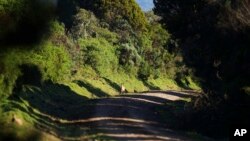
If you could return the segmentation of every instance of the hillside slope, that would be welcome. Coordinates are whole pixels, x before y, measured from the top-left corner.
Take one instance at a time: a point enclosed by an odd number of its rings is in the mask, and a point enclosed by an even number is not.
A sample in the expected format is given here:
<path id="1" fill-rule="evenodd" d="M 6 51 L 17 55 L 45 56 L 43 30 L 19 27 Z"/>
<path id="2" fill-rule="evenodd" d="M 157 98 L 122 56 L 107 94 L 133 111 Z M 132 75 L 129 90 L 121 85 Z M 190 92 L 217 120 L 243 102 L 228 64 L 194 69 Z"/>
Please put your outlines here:
<path id="1" fill-rule="evenodd" d="M 81 111 L 81 108 L 88 108 L 87 103 L 93 101 L 92 99 L 106 98 L 119 95 L 121 85 L 125 86 L 127 93 L 134 93 L 152 90 L 170 90 L 193 89 L 200 89 L 191 69 L 187 68 L 183 62 L 181 54 L 177 51 L 169 51 L 169 47 L 178 46 L 173 41 L 170 34 L 162 26 L 159 22 L 159 17 L 151 13 L 145 14 L 134 0 L 125 1 L 113 0 L 95 0 L 90 2 L 89 0 L 72 0 L 56 1 L 4 0 L 0 0 L 0 26 L 5 28 L 0 28 L 0 111 L 1 115 L 0 122 L 3 127 L 7 130 L 0 132 L 4 139 L 12 135 L 14 139 L 18 139 L 25 140 L 26 132 L 25 128 L 30 129 L 30 134 L 26 139 L 31 138 L 36 140 L 46 132 L 53 134 L 59 130 L 57 122 L 49 124 L 48 118 L 54 114 L 58 117 L 77 118 L 69 112 Z M 40 134 L 37 129 L 41 128 L 37 123 L 44 123 L 48 129 Z M 16 125 L 19 118 L 23 120 L 23 126 Z M 50 128 L 58 128 L 56 131 L 50 131 Z M 86 109 L 87 112 L 92 112 L 92 109 Z M 82 116 L 87 115 L 87 113 L 82 113 Z M 48 116 L 42 114 L 48 112 Z M 11 128 L 7 128 L 10 124 Z M 73 125 L 72 129 L 76 129 Z"/>

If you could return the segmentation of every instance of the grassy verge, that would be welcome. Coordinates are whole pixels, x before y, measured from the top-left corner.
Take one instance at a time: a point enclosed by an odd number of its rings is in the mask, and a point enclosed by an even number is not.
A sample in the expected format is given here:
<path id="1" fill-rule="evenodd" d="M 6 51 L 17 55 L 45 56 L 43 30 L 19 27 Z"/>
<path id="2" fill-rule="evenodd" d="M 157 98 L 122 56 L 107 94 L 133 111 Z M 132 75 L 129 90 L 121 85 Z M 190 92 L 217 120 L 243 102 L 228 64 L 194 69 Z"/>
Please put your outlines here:
<path id="1" fill-rule="evenodd" d="M 114 96 L 119 94 L 121 85 L 124 85 L 126 89 L 129 93 L 140 92 L 151 90 L 179 90 L 181 89 L 174 80 L 170 79 L 166 76 L 162 76 L 156 79 L 150 77 L 147 81 L 143 81 L 139 79 L 135 76 L 125 73 L 127 72 L 121 71 L 112 72 L 109 74 L 104 74 L 100 75 L 95 72 L 91 67 L 86 67 L 83 69 L 79 70 L 79 72 L 74 76 L 72 78 L 71 82 L 65 83 L 63 84 L 67 85 L 75 92 L 86 97 L 91 98 L 105 97 Z"/>

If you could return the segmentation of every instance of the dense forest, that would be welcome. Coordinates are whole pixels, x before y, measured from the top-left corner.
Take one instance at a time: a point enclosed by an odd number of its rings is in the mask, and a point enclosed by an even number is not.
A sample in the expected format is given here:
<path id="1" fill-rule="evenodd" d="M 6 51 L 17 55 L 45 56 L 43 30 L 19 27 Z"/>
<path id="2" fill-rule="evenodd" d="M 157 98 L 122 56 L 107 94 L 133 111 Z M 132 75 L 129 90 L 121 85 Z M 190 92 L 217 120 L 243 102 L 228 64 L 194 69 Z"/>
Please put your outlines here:
<path id="1" fill-rule="evenodd" d="M 250 115 L 249 111 L 250 77 L 249 51 L 250 39 L 250 2 L 246 0 L 239 1 L 235 0 L 154 0 L 155 8 L 151 11 L 144 12 L 135 0 L 6 0 L 0 0 L 0 127 L 5 130 L 0 131 L 0 140 L 58 140 L 87 140 L 91 139 L 106 140 L 111 140 L 78 128 L 81 121 L 93 113 L 89 105 L 98 105 L 98 100 L 102 102 L 108 100 L 119 95 L 121 86 L 126 86 L 126 93 L 135 94 L 126 97 L 125 99 L 133 98 L 137 100 L 142 100 L 141 93 L 171 90 L 197 95 L 193 97 L 185 97 L 175 102 L 166 101 L 162 106 L 152 106 L 134 103 L 139 108 L 146 110 L 157 110 L 160 114 L 159 118 L 162 123 L 168 123 L 168 118 L 172 117 L 182 122 L 173 121 L 169 127 L 182 132 L 187 132 L 188 137 L 202 138 L 206 136 L 213 139 L 228 139 L 228 129 L 232 123 L 249 123 Z M 72 122 L 80 123 L 76 125 L 68 125 Z M 144 102 L 152 102 L 152 100 L 144 99 Z M 86 136 L 76 139 L 81 134 Z M 114 104 L 109 100 L 107 104 Z M 42 135 L 37 130 L 43 131 Z M 11 125 L 11 121 L 17 123 Z M 117 103 L 122 104 L 122 100 Z"/>

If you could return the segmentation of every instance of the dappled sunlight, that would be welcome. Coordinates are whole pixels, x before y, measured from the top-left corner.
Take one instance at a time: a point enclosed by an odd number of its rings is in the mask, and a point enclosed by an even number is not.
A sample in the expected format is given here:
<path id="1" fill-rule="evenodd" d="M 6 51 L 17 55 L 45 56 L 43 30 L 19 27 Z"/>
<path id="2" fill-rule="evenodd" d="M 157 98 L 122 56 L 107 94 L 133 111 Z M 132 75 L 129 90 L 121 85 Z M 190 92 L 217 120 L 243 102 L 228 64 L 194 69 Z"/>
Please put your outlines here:
<path id="1" fill-rule="evenodd" d="M 173 101 L 180 100 L 180 97 L 176 96 L 170 95 L 159 93 L 146 93 L 148 94 L 143 94 L 141 95 L 156 97 L 164 99 Z"/>
<path id="2" fill-rule="evenodd" d="M 189 90 L 176 91 L 174 90 L 169 90 L 169 92 L 175 92 L 176 93 L 185 95 L 190 96 L 197 96 L 203 92 L 201 91 L 197 90 L 199 91 Z"/>
<path id="3" fill-rule="evenodd" d="M 100 108 L 104 106 L 108 107 L 106 106 L 115 107 L 121 107 L 126 108 L 124 107 L 138 110 L 146 110 L 142 108 L 137 106 L 133 106 L 122 104 L 91 104 L 93 105 L 89 104 L 84 104 L 87 106 L 96 106 L 94 107 L 100 106 Z"/>
<path id="4" fill-rule="evenodd" d="M 119 140 L 170 140 L 185 139 L 186 136 L 178 132 L 171 129 L 172 126 L 177 123 L 178 118 L 175 115 L 176 110 L 182 110 L 183 103 L 177 102 L 183 97 L 179 97 L 176 93 L 170 91 L 159 93 L 154 92 L 150 93 L 132 94 L 120 95 L 116 97 L 109 98 L 87 99 L 76 94 L 67 87 L 63 85 L 59 85 L 47 84 L 47 86 L 37 88 L 27 87 L 25 92 L 19 95 L 21 99 L 15 99 L 23 103 L 22 106 L 13 103 L 13 107 L 16 107 L 22 111 L 29 114 L 35 121 L 35 127 L 42 131 L 46 132 L 63 140 L 86 140 L 99 138 Z M 60 89 L 60 102 L 57 102 L 58 96 L 54 91 L 48 91 L 47 88 Z M 167 121 L 160 116 L 160 110 L 168 110 Z M 75 102 L 68 102 L 68 99 L 75 100 Z M 44 106 L 51 107 L 45 111 Z M 37 100 L 44 98 L 38 104 Z M 34 95 L 38 95 L 35 98 Z"/>
<path id="5" fill-rule="evenodd" d="M 129 123 L 108 123 L 105 125 L 110 126 L 123 126 L 136 127 L 143 127 L 146 125 L 141 124 L 137 124 L 131 123 L 133 124 Z"/>
<path id="6" fill-rule="evenodd" d="M 193 98 L 198 96 L 202 93 L 200 91 L 186 90 L 179 91 L 175 90 L 161 91 L 163 90 L 153 90 L 151 91 L 150 91 L 146 93 L 141 93 L 141 95 L 156 97 L 160 98 L 174 101 L 179 100 L 183 98 Z"/>
<path id="7" fill-rule="evenodd" d="M 118 121 L 131 122 L 147 124 L 159 124 L 156 122 L 143 120 L 139 119 L 127 118 L 119 117 L 121 118 L 117 117 L 97 117 L 84 119 L 74 120 L 70 121 L 72 120 L 61 119 L 57 117 L 53 117 L 53 116 L 42 113 L 38 113 L 41 115 L 48 118 L 53 121 L 56 122 L 62 123 L 65 124 L 73 124 L 88 123 L 93 122 L 110 121 Z"/>
<path id="8" fill-rule="evenodd" d="M 114 138 L 118 138 L 122 140 L 132 140 L 130 139 L 134 140 L 132 139 L 137 140 L 166 140 L 179 141 L 180 139 L 168 137 L 166 136 L 151 135 L 143 134 L 132 134 L 134 133 L 128 134 L 109 134 L 102 133 L 98 134 L 101 136 L 105 136 Z"/>
<path id="9" fill-rule="evenodd" d="M 250 9 L 250 0 L 191 0 L 187 2 L 179 0 L 34 0 L 0 0 L 0 127 L 11 125 L 32 127 L 40 133 L 34 135 L 34 140 L 38 140 L 45 134 L 63 140 L 165 140 L 204 140 L 203 135 L 216 138 L 226 138 L 228 126 L 234 121 L 247 123 L 250 118 L 249 110 L 250 106 L 250 73 L 249 56 L 250 52 L 249 27 L 250 17 L 248 13 Z M 2 141 L 1 133 L 10 136 L 19 135 L 19 129 L 10 134 L 3 129 L 0 133 L 0 141 Z M 29 130 L 23 129 L 21 136 L 29 138 Z M 42 140 L 55 140 L 53 139 L 41 139 Z"/>
<path id="10" fill-rule="evenodd" d="M 137 123 L 152 124 L 158 124 L 157 122 L 149 121 L 141 120 L 141 119 L 125 118 L 109 117 L 95 117 L 97 118 L 92 118 L 81 120 L 67 121 L 63 121 L 63 123 L 85 123 L 89 122 L 104 121 L 118 121 L 133 122 Z"/>
<path id="11" fill-rule="evenodd" d="M 128 100 L 133 100 L 143 102 L 154 104 L 161 105 L 164 103 L 156 102 L 154 101 L 141 98 L 125 97 L 115 97 L 114 99 Z"/>
<path id="12" fill-rule="evenodd" d="M 86 137 L 86 135 L 88 136 L 90 132 L 91 133 L 95 133 L 106 132 L 107 134 L 103 134 L 103 136 L 111 137 L 115 138 L 119 137 L 120 138 L 128 138 L 155 139 L 165 139 L 170 137 L 161 136 L 159 135 L 163 134 L 167 136 L 169 134 L 173 134 L 172 130 L 167 129 L 161 127 L 161 124 L 153 121 L 149 121 L 141 119 L 126 118 L 108 117 L 99 117 L 70 121 L 56 118 L 48 115 L 43 114 L 39 113 L 44 116 L 45 116 L 50 120 L 47 124 L 43 123 L 38 123 L 39 128 L 43 129 L 41 130 L 47 129 L 51 129 L 51 126 L 52 127 L 57 130 L 52 130 L 48 132 L 53 135 L 57 135 L 60 134 L 62 139 L 73 140 L 77 139 L 77 137 L 82 136 Z M 114 134 L 108 134 L 109 133 L 116 133 L 123 136 L 117 136 Z M 78 128 L 73 128 L 73 126 L 76 126 L 77 124 Z M 79 138 L 80 141 L 83 138 Z M 50 123 L 53 122 L 54 124 Z"/>

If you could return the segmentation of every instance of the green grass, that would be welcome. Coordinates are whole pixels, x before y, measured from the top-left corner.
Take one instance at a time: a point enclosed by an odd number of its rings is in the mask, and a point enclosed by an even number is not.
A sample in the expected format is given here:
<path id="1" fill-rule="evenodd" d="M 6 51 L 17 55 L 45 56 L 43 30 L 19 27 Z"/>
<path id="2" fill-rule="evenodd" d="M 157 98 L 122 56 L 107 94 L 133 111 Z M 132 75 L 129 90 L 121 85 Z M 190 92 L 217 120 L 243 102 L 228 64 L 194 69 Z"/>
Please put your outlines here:
<path id="1" fill-rule="evenodd" d="M 194 81 L 189 75 L 187 78 L 187 79 L 189 83 L 188 87 L 191 89 L 196 90 L 201 90 L 200 86 L 198 86 L 200 85 L 195 82 Z"/>
<path id="2" fill-rule="evenodd" d="M 148 82 L 155 86 L 160 88 L 162 90 L 179 90 L 180 88 L 175 81 L 171 79 L 166 76 L 161 76 L 160 78 L 154 79 L 150 78 Z"/>
<path id="3" fill-rule="evenodd" d="M 20 67 L 21 66 L 23 65 L 34 66 L 41 72 L 43 80 L 62 81 L 68 78 L 70 71 L 71 65 L 71 61 L 68 54 L 63 47 L 56 46 L 49 42 L 45 42 L 34 48 L 25 50 L 23 49 L 12 49 L 8 50 L 3 53 L 0 54 L 1 56 L 0 64 L 4 64 L 0 74 L 0 94 L 4 95 L 9 94 L 10 94 L 14 86 L 17 79 L 22 73 Z"/>
<path id="4" fill-rule="evenodd" d="M 79 70 L 77 74 L 71 79 L 72 82 L 67 83 L 63 83 L 68 86 L 75 92 L 79 94 L 88 98 L 95 98 L 102 97 L 102 96 L 98 95 L 98 93 L 103 93 L 103 98 L 104 97 L 119 95 L 120 87 L 122 83 L 126 88 L 129 93 L 140 92 L 142 92 L 150 90 L 180 90 L 182 89 L 175 81 L 171 79 L 166 76 L 162 76 L 156 79 L 150 77 L 148 81 L 143 81 L 139 79 L 135 76 L 128 74 L 124 71 L 118 71 L 110 72 L 110 74 L 103 74 L 101 75 L 97 73 L 90 67 L 83 67 L 85 68 Z M 201 89 L 191 80 L 193 79 L 189 78 L 188 79 L 190 83 L 190 89 L 192 89 L 196 90 Z M 190 101 L 189 99 L 185 99 L 186 101 Z M 79 83 L 79 82 L 83 84 L 79 84 Z"/>
<path id="5" fill-rule="evenodd" d="M 65 85 L 69 86 L 72 90 L 73 91 L 78 94 L 82 96 L 84 96 L 88 98 L 91 98 L 92 96 L 92 95 L 86 88 L 82 87 L 75 83 L 71 82 L 72 83 L 65 83 Z"/>

